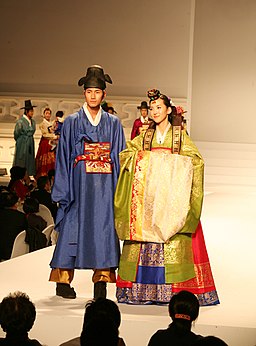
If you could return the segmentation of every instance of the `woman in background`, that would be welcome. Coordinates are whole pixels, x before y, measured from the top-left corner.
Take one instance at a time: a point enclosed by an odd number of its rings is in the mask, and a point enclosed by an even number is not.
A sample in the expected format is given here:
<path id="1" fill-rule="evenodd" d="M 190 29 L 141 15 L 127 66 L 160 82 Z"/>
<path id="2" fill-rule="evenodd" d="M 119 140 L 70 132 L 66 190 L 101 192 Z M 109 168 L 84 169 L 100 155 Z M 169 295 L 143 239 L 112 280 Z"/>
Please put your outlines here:
<path id="1" fill-rule="evenodd" d="M 53 149 L 48 141 L 59 138 L 53 132 L 53 124 L 51 120 L 51 116 L 52 112 L 50 108 L 44 108 L 43 117 L 43 121 L 39 125 L 42 135 L 39 145 L 36 157 L 36 179 L 43 175 L 47 175 L 48 171 L 55 168 L 55 151 L 50 150 Z"/>

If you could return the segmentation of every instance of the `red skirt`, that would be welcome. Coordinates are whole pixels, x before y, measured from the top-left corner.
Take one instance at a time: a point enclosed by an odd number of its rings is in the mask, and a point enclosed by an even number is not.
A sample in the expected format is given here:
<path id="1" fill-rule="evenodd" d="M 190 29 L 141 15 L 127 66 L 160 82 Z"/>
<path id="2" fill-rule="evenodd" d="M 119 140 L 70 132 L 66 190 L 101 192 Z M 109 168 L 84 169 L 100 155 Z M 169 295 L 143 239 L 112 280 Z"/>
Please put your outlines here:
<path id="1" fill-rule="evenodd" d="M 55 151 L 51 151 L 51 146 L 49 143 L 49 139 L 42 137 L 40 141 L 36 157 L 36 178 L 48 174 L 49 170 L 54 169 L 55 169 L 55 162 L 56 156 Z"/>

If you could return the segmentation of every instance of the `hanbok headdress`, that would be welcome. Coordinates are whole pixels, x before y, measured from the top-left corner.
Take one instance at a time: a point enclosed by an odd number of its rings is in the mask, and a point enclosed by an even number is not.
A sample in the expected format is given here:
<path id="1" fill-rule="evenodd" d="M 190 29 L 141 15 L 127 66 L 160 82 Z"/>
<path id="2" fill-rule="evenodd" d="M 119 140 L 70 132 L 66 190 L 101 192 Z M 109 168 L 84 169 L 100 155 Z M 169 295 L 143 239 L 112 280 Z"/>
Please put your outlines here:
<path id="1" fill-rule="evenodd" d="M 98 88 L 102 90 L 106 90 L 106 82 L 112 84 L 112 80 L 108 74 L 104 74 L 103 68 L 101 66 L 97 65 L 91 65 L 87 70 L 86 76 L 82 77 L 78 82 L 79 87 L 80 86 L 84 85 L 84 89 L 89 88 Z"/>

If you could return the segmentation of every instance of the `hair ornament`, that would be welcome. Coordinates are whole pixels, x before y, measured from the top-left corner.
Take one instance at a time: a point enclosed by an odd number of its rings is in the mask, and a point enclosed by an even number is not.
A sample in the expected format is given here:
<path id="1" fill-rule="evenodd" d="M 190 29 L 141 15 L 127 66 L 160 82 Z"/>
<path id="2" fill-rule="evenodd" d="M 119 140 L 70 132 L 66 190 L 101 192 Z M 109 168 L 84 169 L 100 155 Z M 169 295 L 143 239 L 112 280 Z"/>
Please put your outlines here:
<path id="1" fill-rule="evenodd" d="M 192 318 L 188 315 L 184 314 L 175 314 L 174 318 L 175 317 L 177 319 L 184 319 L 190 321 L 191 319 Z"/>
<path id="2" fill-rule="evenodd" d="M 185 111 L 182 106 L 177 106 L 176 108 L 178 116 L 179 114 L 182 115 L 188 111 Z"/>
<path id="3" fill-rule="evenodd" d="M 152 101 L 157 100 L 160 96 L 161 94 L 159 90 L 155 89 L 152 89 L 148 90 L 147 94 L 151 102 Z"/>

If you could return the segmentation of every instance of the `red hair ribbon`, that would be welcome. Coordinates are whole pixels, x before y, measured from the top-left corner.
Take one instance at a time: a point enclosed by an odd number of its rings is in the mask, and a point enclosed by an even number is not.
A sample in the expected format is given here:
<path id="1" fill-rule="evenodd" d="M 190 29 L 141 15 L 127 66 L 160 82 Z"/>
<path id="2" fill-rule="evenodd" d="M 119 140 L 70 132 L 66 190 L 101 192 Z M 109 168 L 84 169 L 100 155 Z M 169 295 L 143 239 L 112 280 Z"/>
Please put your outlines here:
<path id="1" fill-rule="evenodd" d="M 177 319 L 180 319 L 191 320 L 191 317 L 189 315 L 181 314 L 175 314 L 175 316 L 173 316 Z"/>

